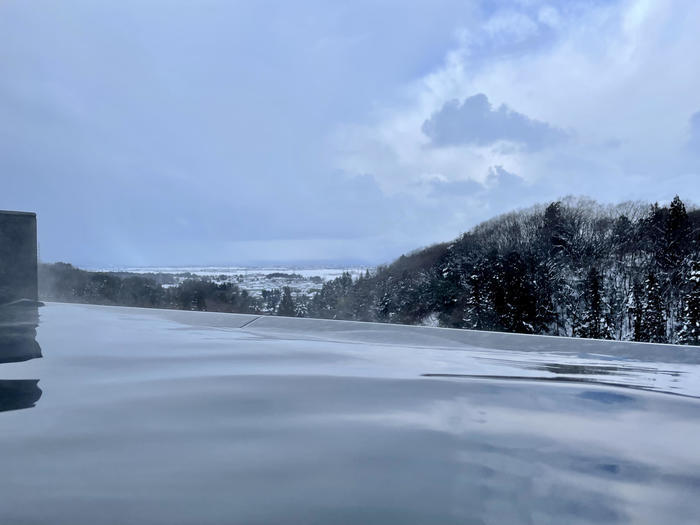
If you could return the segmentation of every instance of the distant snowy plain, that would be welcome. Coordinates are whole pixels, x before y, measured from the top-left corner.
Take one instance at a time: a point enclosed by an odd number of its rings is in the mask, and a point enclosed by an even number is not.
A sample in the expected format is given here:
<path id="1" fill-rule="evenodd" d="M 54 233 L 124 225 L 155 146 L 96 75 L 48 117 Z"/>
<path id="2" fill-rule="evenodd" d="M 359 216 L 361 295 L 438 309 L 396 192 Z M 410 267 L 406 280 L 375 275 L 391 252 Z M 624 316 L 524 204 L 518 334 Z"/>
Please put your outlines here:
<path id="1" fill-rule="evenodd" d="M 369 266 L 355 266 L 339 267 L 283 266 L 276 266 L 253 267 L 239 266 L 189 266 L 125 267 L 95 268 L 91 270 L 107 272 L 123 272 L 139 274 L 162 273 L 175 275 L 177 284 L 190 276 L 207 277 L 216 282 L 232 282 L 256 296 L 260 295 L 264 289 L 282 288 L 288 286 L 296 293 L 312 293 L 321 287 L 324 282 L 337 278 L 345 272 L 350 273 L 353 279 L 373 268 Z"/>

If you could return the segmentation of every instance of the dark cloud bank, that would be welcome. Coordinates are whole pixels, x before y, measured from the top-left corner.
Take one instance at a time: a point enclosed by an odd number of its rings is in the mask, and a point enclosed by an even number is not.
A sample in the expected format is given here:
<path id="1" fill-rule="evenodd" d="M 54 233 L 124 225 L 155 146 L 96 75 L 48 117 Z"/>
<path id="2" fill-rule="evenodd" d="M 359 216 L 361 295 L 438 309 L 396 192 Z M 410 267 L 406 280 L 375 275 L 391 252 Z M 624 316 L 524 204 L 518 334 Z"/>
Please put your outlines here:
<path id="1" fill-rule="evenodd" d="M 566 138 L 565 132 L 546 123 L 531 118 L 504 105 L 494 109 L 485 94 L 478 94 L 467 98 L 461 103 L 455 99 L 444 104 L 442 108 L 423 123 L 422 130 L 431 140 L 434 146 L 452 146 L 466 144 L 485 146 L 501 141 L 510 142 L 532 151 L 543 149 Z"/>

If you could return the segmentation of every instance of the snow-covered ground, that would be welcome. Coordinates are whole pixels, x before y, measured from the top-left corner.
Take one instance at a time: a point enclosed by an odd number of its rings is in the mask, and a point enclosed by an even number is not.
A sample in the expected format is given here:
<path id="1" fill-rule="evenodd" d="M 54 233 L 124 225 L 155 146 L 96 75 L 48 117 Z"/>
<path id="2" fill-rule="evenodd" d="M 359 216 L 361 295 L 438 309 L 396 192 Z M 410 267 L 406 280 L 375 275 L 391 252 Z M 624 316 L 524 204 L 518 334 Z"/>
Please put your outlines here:
<path id="1" fill-rule="evenodd" d="M 363 266 L 333 267 L 306 267 L 284 266 L 253 267 L 231 266 L 190 266 L 186 267 L 168 266 L 160 267 L 138 267 L 96 268 L 95 271 L 123 272 L 142 274 L 159 273 L 174 274 L 176 283 L 185 279 L 190 275 L 208 277 L 217 282 L 232 282 L 255 295 L 260 295 L 262 290 L 278 288 L 288 286 L 298 293 L 311 293 L 321 287 L 324 282 L 337 278 L 345 272 L 349 273 L 355 278 L 369 269 L 371 271 L 373 267 Z"/>

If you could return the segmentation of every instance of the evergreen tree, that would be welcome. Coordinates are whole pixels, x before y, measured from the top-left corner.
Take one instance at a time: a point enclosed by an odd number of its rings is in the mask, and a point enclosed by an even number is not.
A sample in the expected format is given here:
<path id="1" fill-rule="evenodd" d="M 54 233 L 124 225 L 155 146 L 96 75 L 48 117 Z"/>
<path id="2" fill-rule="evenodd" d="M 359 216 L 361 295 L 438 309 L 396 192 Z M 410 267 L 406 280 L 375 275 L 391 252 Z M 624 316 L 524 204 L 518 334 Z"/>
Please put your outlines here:
<path id="1" fill-rule="evenodd" d="M 546 209 L 543 216 L 543 222 L 540 234 L 544 243 L 546 251 L 551 254 L 555 254 L 565 250 L 568 244 L 567 233 L 565 227 L 561 201 L 557 201 L 550 204 Z"/>
<path id="2" fill-rule="evenodd" d="M 295 302 L 295 317 L 308 317 L 309 307 L 309 299 L 306 294 L 302 293 L 297 296 Z"/>
<path id="3" fill-rule="evenodd" d="M 689 279 L 689 290 L 685 297 L 685 306 L 682 318 L 682 326 L 679 335 L 679 341 L 681 344 L 700 345 L 700 262 L 697 261 L 693 263 Z"/>
<path id="4" fill-rule="evenodd" d="M 604 305 L 602 293 L 602 280 L 600 274 L 596 268 L 592 267 L 589 271 L 584 282 L 584 297 L 585 309 L 582 323 L 578 330 L 578 336 L 586 338 L 608 339 L 611 335 L 607 323 L 607 310 Z"/>
<path id="5" fill-rule="evenodd" d="M 634 229 L 631 221 L 626 215 L 622 215 L 617 218 L 614 224 L 612 234 L 612 243 L 613 251 L 617 256 L 618 260 L 622 260 L 632 249 Z"/>
<path id="6" fill-rule="evenodd" d="M 465 305 L 464 320 L 464 328 L 480 330 L 488 329 L 486 319 L 486 312 L 489 308 L 489 288 L 487 280 L 487 276 L 482 265 L 478 264 L 472 270 L 465 279 L 467 287 Z"/>
<path id="7" fill-rule="evenodd" d="M 643 328 L 644 302 L 644 290 L 642 284 L 636 279 L 633 284 L 632 298 L 630 312 L 633 316 L 632 329 L 632 341 L 645 341 Z"/>
<path id="8" fill-rule="evenodd" d="M 665 232 L 665 244 L 662 262 L 665 268 L 676 269 L 683 261 L 690 248 L 691 232 L 691 227 L 685 206 L 681 199 L 676 195 L 670 205 Z"/>
<path id="9" fill-rule="evenodd" d="M 444 266 L 439 269 L 439 276 L 434 285 L 435 294 L 437 299 L 436 304 L 436 308 L 439 312 L 439 321 L 441 326 L 446 327 L 457 328 L 465 326 L 465 322 L 469 326 L 471 322 L 469 318 L 469 307 L 467 304 L 468 294 L 464 294 L 463 275 L 471 275 L 473 272 L 473 264 L 463 269 L 461 267 L 461 258 L 455 257 Z"/>
<path id="10" fill-rule="evenodd" d="M 353 310 L 352 319 L 360 321 L 369 321 L 373 320 L 374 292 L 373 288 L 374 282 L 368 270 L 367 269 L 363 277 L 362 273 L 354 284 L 353 303 Z"/>
<path id="11" fill-rule="evenodd" d="M 666 342 L 666 323 L 664 315 L 664 307 L 659 284 L 656 276 L 654 272 L 649 272 L 645 284 L 645 299 L 643 308 L 642 327 L 643 340 L 649 342 L 662 343 Z"/>
<path id="12" fill-rule="evenodd" d="M 518 252 L 512 251 L 503 260 L 503 272 L 499 279 L 501 296 L 496 306 L 496 310 L 499 315 L 501 324 L 505 331 L 523 333 L 533 333 L 534 329 L 536 313 L 536 300 L 532 278 L 525 261 Z"/>
<path id="13" fill-rule="evenodd" d="M 292 317 L 296 316 L 296 309 L 294 300 L 291 292 L 291 288 L 286 285 L 283 289 L 282 294 L 277 311 L 277 315 L 281 316 Z"/>
<path id="14" fill-rule="evenodd" d="M 558 317 L 555 302 L 557 298 L 558 287 L 562 284 L 559 279 L 559 269 L 556 262 L 551 260 L 538 263 L 533 272 L 533 288 L 536 302 L 535 311 L 535 328 L 534 333 L 546 333 L 558 330 Z"/>
<path id="15" fill-rule="evenodd" d="M 645 218 L 640 222 L 638 234 L 643 250 L 659 261 L 663 260 L 665 251 L 667 246 L 667 223 L 668 209 L 660 207 L 658 203 L 654 203 L 649 209 Z"/>
<path id="16" fill-rule="evenodd" d="M 264 311 L 274 313 L 277 308 L 281 298 L 281 291 L 278 289 L 266 290 L 268 289 L 263 289 L 261 293 L 264 307 Z"/>

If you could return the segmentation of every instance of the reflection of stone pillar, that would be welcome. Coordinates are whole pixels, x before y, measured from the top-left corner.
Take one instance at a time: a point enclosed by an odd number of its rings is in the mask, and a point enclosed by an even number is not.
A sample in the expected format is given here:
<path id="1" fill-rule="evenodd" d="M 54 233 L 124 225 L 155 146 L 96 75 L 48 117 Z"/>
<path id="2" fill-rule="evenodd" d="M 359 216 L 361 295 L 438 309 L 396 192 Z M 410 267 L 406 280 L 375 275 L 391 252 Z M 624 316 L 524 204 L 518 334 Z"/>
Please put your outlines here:
<path id="1" fill-rule="evenodd" d="M 33 379 L 31 380 L 0 380 L 0 412 L 10 410 L 14 410 L 34 407 L 36 403 L 42 395 L 42 391 L 38 386 L 38 380 Z"/>
<path id="2" fill-rule="evenodd" d="M 0 304 L 7 303 L 21 299 L 38 300 L 37 271 L 37 238 L 36 215 L 32 213 L 8 211 L 0 211 Z"/>
<path id="3" fill-rule="evenodd" d="M 0 363 L 19 362 L 42 357 L 41 349 L 36 339 L 36 329 L 39 323 L 38 306 L 36 302 L 23 300 L 0 306 Z"/>

